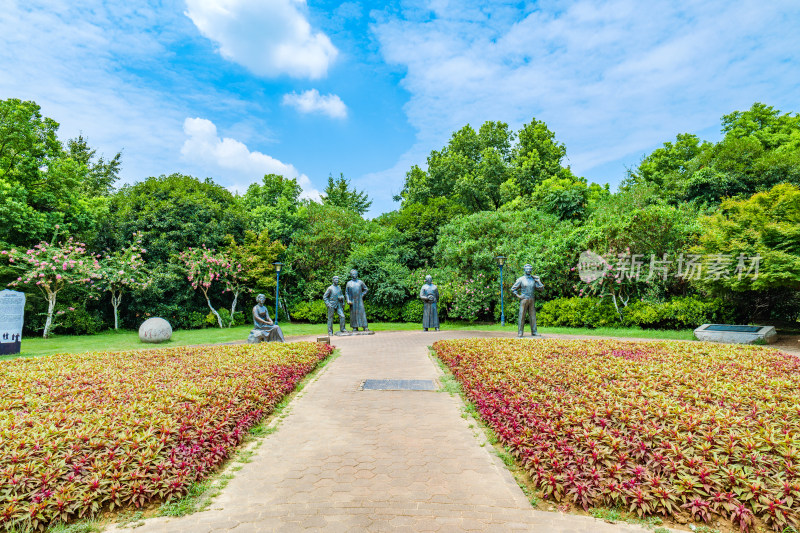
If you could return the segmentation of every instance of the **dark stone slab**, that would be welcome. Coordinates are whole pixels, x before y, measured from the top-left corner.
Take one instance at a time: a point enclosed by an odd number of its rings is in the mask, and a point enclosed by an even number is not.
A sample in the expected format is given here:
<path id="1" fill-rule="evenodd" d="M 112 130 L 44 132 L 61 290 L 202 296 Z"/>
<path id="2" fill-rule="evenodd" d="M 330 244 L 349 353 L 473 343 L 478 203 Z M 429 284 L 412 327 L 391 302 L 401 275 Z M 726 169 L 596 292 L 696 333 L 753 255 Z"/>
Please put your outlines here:
<path id="1" fill-rule="evenodd" d="M 414 380 L 382 379 L 367 379 L 362 386 L 362 390 L 381 390 L 404 391 L 434 391 L 436 388 L 433 380 L 422 380 L 418 379 Z"/>

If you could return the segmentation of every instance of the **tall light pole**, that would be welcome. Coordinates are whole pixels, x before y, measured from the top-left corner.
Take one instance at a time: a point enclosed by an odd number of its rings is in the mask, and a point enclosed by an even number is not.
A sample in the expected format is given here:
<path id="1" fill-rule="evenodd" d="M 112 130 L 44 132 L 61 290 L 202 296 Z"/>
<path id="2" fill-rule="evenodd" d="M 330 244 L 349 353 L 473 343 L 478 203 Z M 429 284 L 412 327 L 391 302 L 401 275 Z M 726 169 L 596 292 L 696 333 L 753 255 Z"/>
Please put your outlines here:
<path id="1" fill-rule="evenodd" d="M 277 279 L 276 280 L 275 316 L 274 322 L 277 326 L 278 323 L 279 306 L 279 282 L 280 272 L 284 263 L 276 262 L 272 264 L 275 266 Z"/>
<path id="2" fill-rule="evenodd" d="M 503 267 L 505 263 L 506 257 L 502 256 L 498 256 L 494 259 L 496 259 L 499 266 L 500 272 L 500 280 L 501 302 L 501 327 L 505 325 L 504 310 L 503 280 Z"/>

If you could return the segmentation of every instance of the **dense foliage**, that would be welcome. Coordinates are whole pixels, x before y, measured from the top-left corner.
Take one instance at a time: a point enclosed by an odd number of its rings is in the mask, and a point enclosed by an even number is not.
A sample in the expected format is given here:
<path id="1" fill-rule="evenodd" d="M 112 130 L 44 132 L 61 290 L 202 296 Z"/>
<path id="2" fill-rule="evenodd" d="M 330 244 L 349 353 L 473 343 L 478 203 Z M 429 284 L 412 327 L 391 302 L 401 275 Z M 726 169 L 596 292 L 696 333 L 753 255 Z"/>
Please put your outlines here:
<path id="1" fill-rule="evenodd" d="M 342 175 L 331 175 L 319 203 L 304 198 L 297 180 L 274 174 L 256 177 L 243 195 L 233 194 L 213 180 L 177 174 L 148 177 L 115 189 L 122 156 L 98 157 L 84 137 L 59 141 L 57 122 L 42 115 L 36 103 L 12 99 L 0 101 L 0 243 L 0 251 L 53 245 L 68 239 L 85 243 L 86 254 L 105 258 L 101 300 L 90 284 L 66 283 L 57 297 L 28 293 L 25 334 L 42 331 L 89 333 L 105 327 L 137 327 L 147 316 L 162 316 L 178 328 L 228 325 L 243 320 L 237 308 L 249 308 L 253 294 L 264 293 L 274 302 L 275 262 L 282 261 L 280 317 L 321 321 L 321 296 L 336 274 L 344 285 L 354 267 L 370 289 L 365 300 L 370 320 L 403 320 L 416 315 L 419 289 L 426 273 L 440 287 L 440 317 L 479 321 L 499 320 L 501 291 L 496 255 L 508 257 L 503 274 L 504 296 L 527 262 L 546 285 L 536 305 L 579 298 L 600 298 L 611 305 L 616 317 L 592 311 L 572 313 L 549 321 L 594 326 L 629 323 L 650 327 L 693 327 L 701 317 L 747 322 L 795 323 L 800 315 L 800 275 L 797 228 L 800 205 L 800 117 L 759 103 L 721 117 L 722 139 L 715 144 L 684 133 L 642 158 L 615 192 L 575 175 L 567 165 L 567 149 L 545 123 L 534 118 L 515 132 L 504 122 L 488 121 L 476 128 L 467 125 L 453 133 L 445 146 L 431 151 L 425 166 L 409 169 L 395 211 L 364 219 L 372 200 Z M 223 258 L 220 265 L 235 265 L 235 276 L 226 276 L 222 267 L 205 293 L 186 282 L 192 268 L 181 256 L 204 247 Z M 606 269 L 588 283 L 581 276 L 579 262 L 585 250 L 604 258 Z M 19 268 L 0 260 L 0 287 L 20 278 Z M 111 263 L 133 266 L 132 246 L 139 247 L 136 269 L 111 268 Z M 513 321 L 516 302 L 506 299 L 505 316 Z M 691 301 L 714 300 L 716 307 L 702 310 Z M 570 304 L 575 310 L 595 308 L 591 301 Z M 129 280 L 122 291 L 109 275 Z"/>
<path id="2" fill-rule="evenodd" d="M 800 437 L 797 432 L 800 359 L 771 349 L 746 346 L 679 342 L 564 341 L 551 339 L 534 342 L 505 339 L 469 339 L 435 342 L 433 349 L 452 371 L 481 415 L 530 475 L 545 498 L 569 502 L 585 509 L 594 506 L 621 507 L 639 515 L 684 516 L 707 523 L 717 517 L 730 520 L 743 531 L 753 531 L 758 520 L 777 531 L 800 525 Z"/>
<path id="3" fill-rule="evenodd" d="M 41 529 L 48 524 L 96 515 L 102 510 L 143 505 L 185 494 L 192 483 L 209 475 L 225 460 L 250 428 L 270 412 L 286 394 L 332 350 L 328 345 L 310 343 L 264 344 L 255 345 L 184 347 L 132 352 L 59 355 L 34 359 L 17 359 L 0 363 L 0 432 L 3 444 L 0 454 L 0 528 Z"/>

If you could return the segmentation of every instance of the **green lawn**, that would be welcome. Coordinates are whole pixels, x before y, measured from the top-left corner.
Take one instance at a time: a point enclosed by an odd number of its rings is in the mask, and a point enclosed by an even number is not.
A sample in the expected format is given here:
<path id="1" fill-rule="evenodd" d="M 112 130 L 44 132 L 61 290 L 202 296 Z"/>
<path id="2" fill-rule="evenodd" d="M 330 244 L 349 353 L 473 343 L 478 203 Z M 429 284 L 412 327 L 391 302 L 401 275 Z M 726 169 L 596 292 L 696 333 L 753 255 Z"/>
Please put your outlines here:
<path id="1" fill-rule="evenodd" d="M 75 353 L 103 351 L 116 351 L 142 349 L 170 346 L 222 343 L 246 339 L 251 328 L 250 324 L 227 329 L 211 328 L 196 330 L 177 330 L 173 332 L 172 341 L 160 344 L 146 344 L 139 341 L 138 332 L 129 330 L 110 331 L 88 336 L 53 336 L 48 339 L 29 337 L 22 338 L 22 354 L 0 356 L 0 360 L 24 356 L 38 356 L 64 352 Z M 667 331 L 632 328 L 600 328 L 596 329 L 557 327 L 550 328 L 542 327 L 540 333 L 628 337 L 634 337 L 693 340 L 692 330 Z M 510 324 L 502 327 L 498 324 L 475 324 L 452 322 L 442 323 L 442 330 L 491 331 L 516 332 L 516 324 Z M 280 324 L 286 335 L 326 335 L 326 330 L 324 324 Z M 370 328 L 375 331 L 417 330 L 422 327 L 417 323 L 371 323 Z"/>

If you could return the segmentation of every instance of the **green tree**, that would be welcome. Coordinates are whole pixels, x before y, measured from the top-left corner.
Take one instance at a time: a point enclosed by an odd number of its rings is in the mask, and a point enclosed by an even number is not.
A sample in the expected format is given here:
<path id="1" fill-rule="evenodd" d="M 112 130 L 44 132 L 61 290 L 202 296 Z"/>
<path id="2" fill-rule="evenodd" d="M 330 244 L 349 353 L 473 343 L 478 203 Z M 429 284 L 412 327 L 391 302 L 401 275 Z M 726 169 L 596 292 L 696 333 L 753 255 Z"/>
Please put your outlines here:
<path id="1" fill-rule="evenodd" d="M 1 239 L 10 244 L 28 246 L 48 238 L 54 233 L 56 224 L 65 232 L 87 241 L 93 241 L 100 222 L 106 218 L 107 200 L 93 195 L 90 170 L 84 162 L 74 159 L 64 150 L 56 135 L 59 123 L 41 115 L 39 106 L 33 102 L 26 102 L 16 99 L 0 100 L 0 227 L 5 228 Z"/>
<path id="2" fill-rule="evenodd" d="M 747 111 L 736 111 L 722 117 L 722 131 L 724 138 L 716 144 L 700 141 L 695 135 L 679 134 L 674 143 L 668 142 L 644 158 L 636 169 L 631 170 L 625 184 L 654 184 L 661 189 L 660 195 L 670 203 L 692 202 L 702 205 L 717 206 L 724 198 L 749 196 L 758 191 L 765 191 L 780 183 L 800 184 L 800 115 L 785 114 L 761 103 L 756 103 Z"/>
<path id="3" fill-rule="evenodd" d="M 433 266 L 433 251 L 438 239 L 440 228 L 458 217 L 470 213 L 465 207 L 453 200 L 443 197 L 431 198 L 427 203 L 414 203 L 406 204 L 399 210 L 382 216 L 377 219 L 379 223 L 395 227 L 399 233 L 399 240 L 397 244 L 411 251 L 411 255 L 405 265 L 412 270 L 428 266 Z"/>
<path id="4" fill-rule="evenodd" d="M 566 155 L 566 147 L 555 140 L 555 134 L 549 129 L 545 123 L 534 118 L 531 122 L 523 126 L 518 133 L 518 143 L 514 149 L 513 160 L 516 182 L 520 187 L 523 194 L 532 194 L 538 184 L 547 179 L 559 175 L 563 168 L 561 163 Z"/>
<path id="5" fill-rule="evenodd" d="M 731 275 L 708 281 L 705 286 L 741 292 L 755 290 L 783 289 L 800 290 L 800 187 L 789 184 L 780 184 L 765 192 L 758 193 L 747 199 L 733 199 L 723 202 L 717 212 L 700 220 L 703 230 L 699 245 L 693 250 L 703 255 L 725 254 L 730 256 L 733 262 L 738 264 L 738 257 L 760 257 L 758 275 Z"/>
<path id="6" fill-rule="evenodd" d="M 703 231 L 699 244 L 692 251 L 705 257 L 706 274 L 694 282 L 703 289 L 724 297 L 730 297 L 736 302 L 741 314 L 749 320 L 778 319 L 796 320 L 800 311 L 800 217 L 800 187 L 790 184 L 780 184 L 767 191 L 758 193 L 747 199 L 732 199 L 722 202 L 718 211 L 712 215 L 701 219 Z M 724 274 L 717 276 L 711 268 L 714 262 L 725 262 Z"/>
<path id="7" fill-rule="evenodd" d="M 144 246 L 148 251 L 149 260 L 156 263 L 166 263 L 185 249 L 203 247 L 218 248 L 223 245 L 228 234 L 241 239 L 247 224 L 246 217 L 230 192 L 210 179 L 201 181 L 191 176 L 173 174 L 168 176 L 151 177 L 133 185 L 124 185 L 112 198 L 110 219 L 104 236 L 111 242 L 104 242 L 107 248 L 117 247 L 132 240 L 134 234 L 140 234 Z"/>
<path id="8" fill-rule="evenodd" d="M 78 163 L 84 165 L 87 170 L 83 183 L 84 190 L 91 196 L 108 196 L 114 191 L 114 183 L 119 179 L 119 173 L 121 165 L 121 153 L 117 153 L 112 159 L 106 160 L 102 157 L 96 158 L 96 150 L 90 148 L 85 138 L 80 134 L 77 138 L 69 140 L 67 144 L 67 156 Z"/>
<path id="9" fill-rule="evenodd" d="M 800 130 L 800 115 L 787 113 L 783 114 L 778 110 L 764 104 L 755 102 L 747 112 L 735 111 L 722 117 L 722 130 L 726 139 L 735 138 L 754 138 L 759 141 L 763 148 L 769 150 L 777 148 L 793 141 Z"/>
<path id="10" fill-rule="evenodd" d="M 579 220 L 584 218 L 587 214 L 589 199 L 589 189 L 586 184 L 585 180 L 573 177 L 552 177 L 544 180 L 538 184 L 531 195 L 533 202 L 546 212 L 554 215 L 563 220 Z"/>
<path id="11" fill-rule="evenodd" d="M 572 294 L 576 277 L 572 269 L 577 263 L 581 245 L 574 234 L 575 225 L 568 221 L 559 221 L 557 217 L 533 208 L 515 210 L 504 207 L 496 211 L 485 211 L 457 218 L 441 228 L 439 238 L 434 250 L 436 265 L 444 265 L 455 270 L 460 279 L 476 279 L 479 273 L 487 279 L 497 279 L 499 274 L 495 256 L 502 255 L 508 258 L 504 280 L 508 288 L 521 271 L 524 264 L 529 262 L 533 265 L 535 273 L 543 279 L 546 287 L 542 295 L 544 299 Z M 499 289 L 497 296 L 499 302 Z"/>
<path id="12" fill-rule="evenodd" d="M 227 236 L 224 253 L 231 261 L 242 265 L 241 280 L 255 293 L 266 293 L 272 290 L 276 283 L 274 263 L 278 261 L 279 257 L 285 252 L 286 248 L 282 243 L 270 239 L 269 233 L 265 230 L 259 233 L 247 230 L 241 244 L 237 244 L 232 236 Z"/>
<path id="13" fill-rule="evenodd" d="M 241 240 L 248 223 L 247 217 L 234 197 L 228 190 L 208 179 L 202 181 L 190 176 L 175 174 L 169 176 L 151 177 L 139 183 L 124 186 L 110 198 L 110 213 L 97 247 L 112 250 L 122 248 L 134 240 L 134 234 L 141 235 L 142 247 L 147 250 L 146 258 L 153 283 L 138 294 L 137 298 L 123 303 L 120 309 L 124 322 L 136 322 L 138 317 L 153 315 L 161 316 L 178 327 L 188 327 L 191 312 L 200 312 L 207 303 L 186 284 L 184 268 L 175 260 L 185 249 L 206 247 L 218 250 L 225 246 L 227 234 Z M 222 289 L 209 294 L 214 307 L 221 305 Z"/>
<path id="14" fill-rule="evenodd" d="M 300 196 L 302 189 L 295 179 L 273 174 L 266 174 L 260 183 L 251 184 L 245 194 L 238 199 L 241 207 L 247 216 L 249 229 L 259 234 L 264 231 L 287 246 L 292 241 L 292 236 L 304 226 L 305 222 L 299 211 L 301 204 Z"/>
<path id="15" fill-rule="evenodd" d="M 306 226 L 295 234 L 293 241 L 287 250 L 284 270 L 287 278 L 287 283 L 296 288 L 296 297 L 309 300 L 319 299 L 335 273 L 343 275 L 345 270 L 349 270 L 346 261 L 355 245 L 364 242 L 367 234 L 367 224 L 357 212 L 341 207 L 312 202 L 301 208 L 301 215 L 306 221 Z"/>
<path id="16" fill-rule="evenodd" d="M 427 159 L 427 171 L 415 165 L 407 173 L 404 187 L 397 199 L 403 201 L 403 205 L 418 203 L 423 204 L 436 197 L 452 198 L 467 209 L 473 211 L 496 209 L 522 195 L 531 195 L 539 183 L 552 177 L 574 178 L 571 172 L 561 164 L 566 154 L 564 146 L 556 141 L 554 135 L 543 122 L 534 119 L 516 134 L 510 131 L 506 123 L 489 121 L 484 123 L 477 132 L 468 124 L 453 134 L 447 145 L 440 150 L 433 150 Z"/>
<path id="17" fill-rule="evenodd" d="M 355 244 L 344 266 L 357 269 L 361 278 L 371 290 L 366 299 L 382 306 L 395 307 L 400 307 L 408 297 L 405 284 L 410 272 L 407 266 L 408 258 L 414 252 L 402 244 L 402 238 L 397 228 L 381 226 L 377 224 L 371 224 L 371 229 L 364 242 Z"/>
<path id="18" fill-rule="evenodd" d="M 328 183 L 321 198 L 324 205 L 331 205 L 342 208 L 351 210 L 362 216 L 368 210 L 372 203 L 365 192 L 350 187 L 350 183 L 341 172 L 339 177 L 335 179 L 331 176 L 328 177 Z"/>

